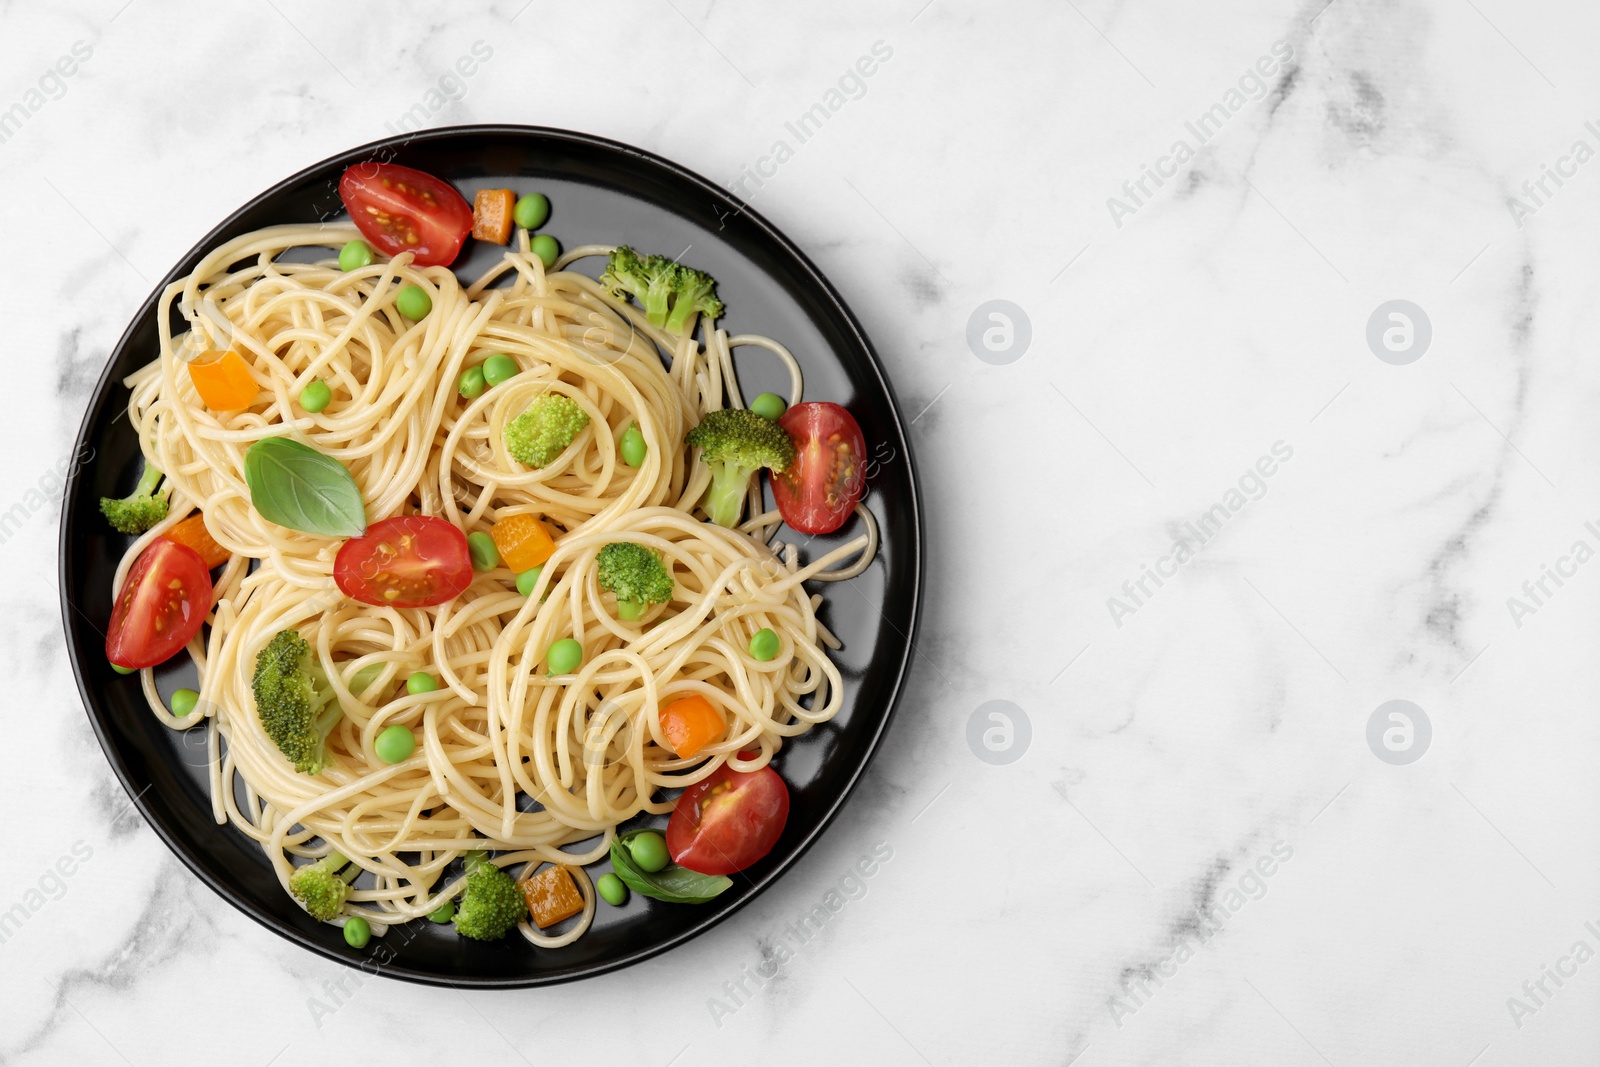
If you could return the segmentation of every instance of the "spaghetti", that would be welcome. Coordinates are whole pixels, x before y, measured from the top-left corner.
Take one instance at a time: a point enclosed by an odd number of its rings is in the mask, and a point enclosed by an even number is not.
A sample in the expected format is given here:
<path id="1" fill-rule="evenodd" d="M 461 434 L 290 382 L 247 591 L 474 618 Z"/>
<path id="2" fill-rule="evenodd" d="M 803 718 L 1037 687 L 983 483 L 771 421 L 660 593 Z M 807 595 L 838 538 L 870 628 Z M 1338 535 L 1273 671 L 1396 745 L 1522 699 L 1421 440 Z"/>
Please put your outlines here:
<path id="1" fill-rule="evenodd" d="M 357 236 L 354 226 L 278 226 L 246 234 L 219 247 L 160 297 L 160 356 L 128 378 L 130 416 L 146 459 L 169 477 L 170 514 L 130 546 L 115 577 L 118 590 L 142 551 L 195 509 L 230 558 L 216 580 L 208 628 L 186 646 L 199 675 L 197 710 L 181 719 L 167 711 L 148 668 L 141 681 L 152 711 L 169 727 L 206 729 L 213 813 L 262 845 L 286 887 L 298 859 L 338 852 L 363 870 L 337 922 L 359 914 L 376 931 L 430 914 L 463 889 L 446 868 L 472 850 L 495 850 L 494 863 L 530 875 L 548 863 L 569 867 L 584 898 L 582 913 L 547 932 L 525 921 L 518 929 L 534 945 L 553 949 L 581 937 L 595 913 L 595 891 L 581 867 L 602 857 L 627 819 L 672 810 L 661 791 L 695 784 L 725 765 L 741 771 L 765 767 L 786 741 L 838 712 L 842 680 L 825 649 L 837 646 L 804 583 L 856 575 L 876 552 L 877 527 L 863 507 L 864 534 L 802 566 L 796 548 L 774 543 L 778 513 L 762 513 L 759 478 L 750 487 L 749 521 L 729 530 L 694 517 L 711 477 L 682 441 L 707 411 L 742 406 L 732 351 L 757 346 L 788 368 L 792 403 L 801 398 L 801 369 L 785 347 L 764 336 L 665 332 L 588 276 L 564 268 L 609 246 L 576 247 L 547 271 L 525 233 L 488 273 L 464 287 L 447 267 L 416 267 L 407 253 L 349 271 L 291 250 L 336 246 Z M 339 542 L 274 525 L 252 507 L 243 458 L 252 443 L 287 433 L 348 468 L 372 521 L 407 514 L 435 515 L 469 532 L 524 514 L 541 520 L 556 542 L 527 596 L 505 565 L 474 573 L 466 592 L 433 608 L 372 607 L 345 597 L 332 576 Z M 256 653 L 281 629 L 298 630 L 326 673 L 342 714 L 326 742 L 333 759 L 320 774 L 299 774 L 266 734 L 250 697 Z M 596 579 L 596 554 L 619 539 L 653 548 L 675 579 L 672 599 L 624 621 Z M 551 392 L 571 398 L 589 419 L 556 463 L 529 470 L 507 454 L 502 430 L 532 399 Z M 202 352 L 230 349 L 243 357 L 262 392 L 246 410 L 211 411 L 198 396 L 185 364 Z M 706 699 L 727 724 L 722 736 L 685 759 L 664 738 L 658 709 L 688 695 Z M 459 376 L 493 352 L 510 356 L 519 373 L 470 400 L 457 394 Z M 542 671 L 543 650 L 562 637 L 582 645 L 582 668 L 557 678 Z M 415 732 L 416 750 L 396 764 L 377 758 L 377 736 L 395 724 Z M 414 324 L 395 307 L 401 286 L 422 286 L 433 310 Z M 637 468 L 619 461 L 619 440 L 630 426 L 641 432 L 648 451 Z M 312 415 L 294 402 L 314 379 L 331 386 L 331 402 Z M 779 654 L 763 662 L 749 652 L 751 636 L 765 628 L 779 635 Z M 436 672 L 434 691 L 395 690 L 414 671 Z M 189 329 L 173 334 L 174 311 Z"/>

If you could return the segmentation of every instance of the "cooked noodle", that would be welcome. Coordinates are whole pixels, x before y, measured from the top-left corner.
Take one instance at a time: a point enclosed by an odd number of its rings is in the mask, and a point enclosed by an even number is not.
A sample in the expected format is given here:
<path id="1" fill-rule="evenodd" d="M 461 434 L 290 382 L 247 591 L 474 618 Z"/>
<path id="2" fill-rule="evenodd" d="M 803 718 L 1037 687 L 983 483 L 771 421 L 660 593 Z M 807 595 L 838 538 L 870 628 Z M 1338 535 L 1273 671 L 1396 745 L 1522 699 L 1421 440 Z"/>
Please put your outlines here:
<path id="1" fill-rule="evenodd" d="M 792 403 L 801 397 L 799 364 L 775 340 L 714 330 L 702 341 L 661 332 L 587 276 L 560 268 L 610 246 L 574 248 L 548 274 L 520 232 L 520 245 L 466 288 L 447 267 L 414 268 L 408 254 L 345 273 L 328 259 L 293 263 L 281 254 L 300 247 L 335 247 L 358 236 L 353 226 L 277 226 L 227 242 L 161 296 L 161 355 L 125 381 L 144 456 L 168 476 L 173 502 L 168 518 L 135 542 L 119 565 L 116 589 L 145 545 L 197 508 L 215 540 L 234 554 L 217 581 L 210 628 L 187 647 L 200 675 L 198 710 L 182 721 L 169 714 L 147 669 L 142 680 L 152 711 L 169 726 L 206 729 L 214 814 L 260 842 L 286 886 L 296 859 L 339 851 L 372 875 L 351 891 L 343 914 L 367 917 L 375 931 L 428 914 L 462 890 L 463 877 L 440 878 L 469 849 L 496 849 L 501 867 L 568 864 L 584 897 L 584 911 L 554 935 L 523 922 L 523 937 L 541 948 L 571 943 L 593 919 L 595 892 L 581 866 L 604 856 L 620 822 L 672 808 L 661 791 L 699 782 L 724 763 L 743 771 L 765 766 L 785 741 L 838 712 L 842 681 L 824 646 L 838 647 L 804 582 L 857 575 L 876 551 L 877 526 L 861 507 L 867 533 L 801 567 L 793 547 L 767 548 L 780 519 L 761 512 L 758 479 L 744 527 L 731 531 L 693 517 L 710 475 L 682 444 L 685 431 L 711 409 L 743 406 L 731 353 L 742 345 L 763 348 L 788 368 Z M 507 567 L 475 574 L 468 591 L 435 608 L 372 608 L 343 596 L 331 577 L 339 542 L 271 524 L 253 509 L 242 472 L 244 452 L 256 440 L 288 433 L 344 463 L 360 488 L 370 522 L 400 514 L 438 515 L 470 532 L 522 512 L 541 517 L 558 540 L 531 596 L 521 596 Z M 256 653 L 285 627 L 305 635 L 327 673 L 344 713 L 328 740 L 332 763 L 319 775 L 299 774 L 265 734 L 250 694 Z M 659 550 L 675 578 L 674 599 L 624 623 L 595 580 L 596 552 L 621 539 Z M 528 470 L 505 454 L 502 426 L 545 391 L 566 393 L 591 416 L 587 427 L 554 465 Z M 263 392 L 250 410 L 217 414 L 201 404 L 184 363 L 200 352 L 231 347 L 245 358 Z M 723 738 L 687 759 L 677 758 L 661 736 L 657 708 L 688 693 L 707 698 L 730 724 Z M 455 390 L 460 372 L 493 351 L 511 355 L 522 373 L 467 402 Z M 584 646 L 576 676 L 559 682 L 543 673 L 543 651 L 564 636 Z M 419 745 L 401 764 L 383 764 L 373 750 L 378 732 L 397 723 L 415 731 Z M 407 282 L 425 287 L 432 312 L 413 325 L 395 309 L 395 292 Z M 619 462 L 617 440 L 631 422 L 644 434 L 649 455 L 637 470 Z M 294 400 L 313 378 L 327 382 L 335 397 L 323 412 L 308 415 Z M 750 636 L 767 626 L 779 633 L 782 650 L 767 663 L 749 655 Z M 413 695 L 397 687 L 414 670 L 437 673 L 440 689 Z M 382 672 L 357 694 L 349 686 L 370 665 Z M 174 310 L 191 328 L 173 336 Z"/>

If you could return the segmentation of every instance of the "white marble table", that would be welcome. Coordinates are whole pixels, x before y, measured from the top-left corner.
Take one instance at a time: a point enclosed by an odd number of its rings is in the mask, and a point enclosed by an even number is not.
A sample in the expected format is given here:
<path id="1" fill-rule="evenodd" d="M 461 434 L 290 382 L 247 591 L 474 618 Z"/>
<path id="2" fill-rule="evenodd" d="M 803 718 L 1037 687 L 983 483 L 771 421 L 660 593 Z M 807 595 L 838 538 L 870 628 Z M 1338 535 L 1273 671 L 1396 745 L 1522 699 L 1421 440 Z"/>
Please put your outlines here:
<path id="1" fill-rule="evenodd" d="M 10 682 L 0 912 L 23 905 L 0 948 L 0 1063 L 433 1062 L 466 1046 L 505 1062 L 726 1063 L 754 1050 L 769 1064 L 1579 1065 L 1600 1062 L 1600 727 L 1594 714 L 1600 496 L 1595 490 L 1600 112 L 1594 5 L 1471 0 L 1193 5 L 1169 0 L 1009 4 L 609 4 L 384 5 L 382 16 L 297 0 L 251 5 L 73 0 L 0 11 L 0 166 L 8 320 L 1 512 L 7 513 L 0 651 Z M 929 515 L 927 608 L 914 677 L 888 743 L 841 821 L 780 885 L 710 935 L 633 970 L 551 990 L 465 994 L 364 979 L 270 935 L 202 887 L 133 815 L 91 734 L 65 662 L 54 582 L 58 505 L 51 487 L 108 350 L 156 278 L 226 212 L 293 170 L 394 128 L 477 121 L 555 124 L 635 142 L 744 191 L 841 286 L 880 348 L 911 424 Z M 877 845 L 893 856 L 810 941 L 785 933 Z M 730 992 L 786 936 L 795 947 L 774 982 Z M 451 74 L 478 47 L 472 77 Z"/>

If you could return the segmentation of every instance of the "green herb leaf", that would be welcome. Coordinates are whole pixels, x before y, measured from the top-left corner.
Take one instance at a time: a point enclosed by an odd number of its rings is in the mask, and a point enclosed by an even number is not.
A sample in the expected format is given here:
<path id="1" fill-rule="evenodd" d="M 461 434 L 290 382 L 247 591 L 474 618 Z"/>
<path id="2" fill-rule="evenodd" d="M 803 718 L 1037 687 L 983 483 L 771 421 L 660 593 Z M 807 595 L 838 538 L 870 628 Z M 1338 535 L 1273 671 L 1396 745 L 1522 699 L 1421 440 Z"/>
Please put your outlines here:
<path id="1" fill-rule="evenodd" d="M 254 508 L 267 520 L 301 532 L 331 537 L 350 537 L 364 534 L 366 527 L 364 504 L 355 481 L 343 464 L 309 446 L 282 436 L 258 440 L 245 453 L 244 472 Z"/>
<path id="2" fill-rule="evenodd" d="M 673 864 L 655 873 L 645 872 L 634 863 L 626 842 L 649 830 L 639 829 L 620 835 L 611 846 L 610 857 L 615 873 L 631 890 L 645 896 L 671 903 L 705 903 L 732 886 L 732 881 L 725 876 L 704 874 Z"/>

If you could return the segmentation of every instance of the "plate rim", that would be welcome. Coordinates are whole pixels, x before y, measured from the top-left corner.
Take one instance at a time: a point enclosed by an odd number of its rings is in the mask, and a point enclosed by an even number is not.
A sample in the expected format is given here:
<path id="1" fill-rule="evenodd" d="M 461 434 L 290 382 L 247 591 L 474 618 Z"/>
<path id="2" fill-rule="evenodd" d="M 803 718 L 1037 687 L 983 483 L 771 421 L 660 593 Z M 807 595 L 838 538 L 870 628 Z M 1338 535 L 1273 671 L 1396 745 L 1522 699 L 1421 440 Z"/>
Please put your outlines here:
<path id="1" fill-rule="evenodd" d="M 194 876 L 235 909 L 284 940 L 344 966 L 418 984 L 458 988 L 523 989 L 581 981 L 637 965 L 684 944 L 733 917 L 789 872 L 834 823 L 878 754 L 904 696 L 921 620 L 925 556 L 920 484 L 907 425 L 876 348 L 839 292 L 804 252 L 781 231 L 737 195 L 684 166 L 648 150 L 610 138 L 564 128 L 522 124 L 486 123 L 446 126 L 381 138 L 331 155 L 298 170 L 244 201 L 180 256 L 136 310 L 109 353 L 74 439 L 73 456 L 80 455 L 92 428 L 109 399 L 115 354 L 123 350 L 144 318 L 153 312 L 164 290 L 181 276 L 182 265 L 215 246 L 219 236 L 259 203 L 289 190 L 319 172 L 356 163 L 381 150 L 423 142 L 494 136 L 543 138 L 613 153 L 665 171 L 732 209 L 790 256 L 858 344 L 887 402 L 893 427 L 904 444 L 910 497 L 908 543 L 914 554 L 909 577 L 909 624 L 882 713 L 847 781 L 810 832 L 762 878 L 727 909 L 690 922 L 670 937 L 619 957 L 566 972 L 510 978 L 444 974 L 405 965 L 399 956 L 374 967 L 370 958 L 355 959 L 250 905 L 227 883 L 197 863 L 144 799 L 150 787 L 137 791 L 119 746 L 106 735 L 72 637 L 74 607 L 68 591 L 69 529 L 74 512 L 64 502 L 75 493 L 79 471 L 76 463 L 67 478 L 59 527 L 57 573 L 65 648 L 79 695 L 100 748 L 135 808 L 165 847 Z"/>

